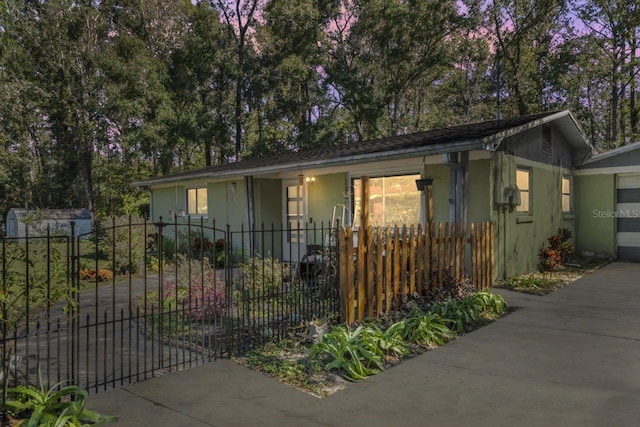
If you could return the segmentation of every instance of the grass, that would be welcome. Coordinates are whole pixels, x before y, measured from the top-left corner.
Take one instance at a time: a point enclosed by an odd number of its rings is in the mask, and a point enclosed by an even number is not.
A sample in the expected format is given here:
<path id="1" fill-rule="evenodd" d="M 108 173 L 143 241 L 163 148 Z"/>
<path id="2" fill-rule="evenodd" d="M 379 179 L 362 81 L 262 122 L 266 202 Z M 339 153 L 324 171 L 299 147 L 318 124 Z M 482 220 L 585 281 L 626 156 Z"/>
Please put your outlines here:
<path id="1" fill-rule="evenodd" d="M 538 272 L 520 276 L 512 277 L 506 280 L 497 282 L 494 287 L 508 289 L 513 291 L 541 296 L 546 295 L 569 284 L 583 276 L 594 271 L 607 264 L 609 260 L 589 258 L 590 259 L 577 259 L 562 266 L 559 270 L 543 273 Z"/>

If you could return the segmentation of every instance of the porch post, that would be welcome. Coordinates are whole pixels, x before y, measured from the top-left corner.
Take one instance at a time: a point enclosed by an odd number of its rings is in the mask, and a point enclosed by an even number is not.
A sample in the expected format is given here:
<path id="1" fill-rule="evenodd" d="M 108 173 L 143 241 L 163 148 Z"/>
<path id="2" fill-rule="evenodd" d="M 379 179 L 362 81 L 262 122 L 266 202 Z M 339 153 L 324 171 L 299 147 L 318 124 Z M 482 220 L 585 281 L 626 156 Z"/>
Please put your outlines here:
<path id="1" fill-rule="evenodd" d="M 458 218 L 458 157 L 458 152 L 453 153 L 447 153 L 447 161 L 449 168 L 449 216 L 449 223 L 452 224 L 457 222 Z"/>

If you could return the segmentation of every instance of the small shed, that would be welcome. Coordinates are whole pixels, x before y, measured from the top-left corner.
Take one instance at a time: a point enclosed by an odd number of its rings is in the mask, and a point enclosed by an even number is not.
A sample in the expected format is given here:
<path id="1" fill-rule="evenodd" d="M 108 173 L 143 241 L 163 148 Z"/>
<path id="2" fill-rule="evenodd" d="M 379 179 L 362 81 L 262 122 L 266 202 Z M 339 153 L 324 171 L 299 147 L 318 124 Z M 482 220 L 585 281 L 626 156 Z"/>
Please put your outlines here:
<path id="1" fill-rule="evenodd" d="M 51 236 L 67 236 L 71 234 L 71 222 L 75 221 L 75 234 L 79 235 L 90 232 L 92 228 L 91 214 L 89 210 L 81 209 L 39 210 L 18 209 L 14 208 L 9 210 L 6 221 L 6 237 L 11 238 L 22 238 L 26 237 L 27 224 L 29 228 L 29 236 L 41 236 L 46 234 L 48 228 Z"/>

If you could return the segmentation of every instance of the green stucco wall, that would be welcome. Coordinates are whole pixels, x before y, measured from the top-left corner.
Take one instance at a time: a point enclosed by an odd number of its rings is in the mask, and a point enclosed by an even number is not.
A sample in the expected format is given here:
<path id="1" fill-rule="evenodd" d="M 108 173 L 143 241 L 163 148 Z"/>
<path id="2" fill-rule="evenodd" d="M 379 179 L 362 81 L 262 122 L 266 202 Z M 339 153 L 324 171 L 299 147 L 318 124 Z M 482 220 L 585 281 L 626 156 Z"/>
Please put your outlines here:
<path id="1" fill-rule="evenodd" d="M 557 233 L 558 228 L 568 228 L 575 237 L 575 224 L 574 215 L 566 215 L 562 214 L 561 195 L 561 177 L 572 174 L 570 170 L 519 158 L 501 153 L 497 153 L 492 169 L 493 185 L 492 198 L 495 203 L 495 192 L 499 190 L 499 181 L 504 185 L 515 184 L 516 166 L 530 167 L 532 175 L 531 193 L 532 197 L 531 215 L 518 214 L 515 209 L 500 208 L 493 202 L 492 220 L 496 223 L 495 248 L 496 276 L 502 279 L 536 271 L 539 249 L 547 244 L 547 239 Z"/>
<path id="2" fill-rule="evenodd" d="M 582 253 L 587 252 L 610 257 L 615 256 L 615 218 L 611 215 L 602 215 L 601 212 L 611 211 L 615 209 L 615 175 L 610 173 L 605 175 L 579 175 L 574 178 L 576 193 L 576 240 L 577 250 Z"/>

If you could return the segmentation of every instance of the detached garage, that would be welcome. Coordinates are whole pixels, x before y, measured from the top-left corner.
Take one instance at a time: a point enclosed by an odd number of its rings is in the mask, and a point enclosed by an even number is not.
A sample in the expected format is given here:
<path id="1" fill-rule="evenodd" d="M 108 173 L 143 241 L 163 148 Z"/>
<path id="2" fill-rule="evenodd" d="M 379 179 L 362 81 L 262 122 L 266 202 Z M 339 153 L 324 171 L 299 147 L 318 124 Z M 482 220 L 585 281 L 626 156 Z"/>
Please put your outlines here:
<path id="1" fill-rule="evenodd" d="M 640 143 L 634 143 L 594 156 L 582 164 L 576 172 L 575 180 L 576 186 L 576 223 L 576 242 L 579 252 L 607 256 L 620 260 L 640 262 Z"/>
<path id="2" fill-rule="evenodd" d="M 11 238 L 22 238 L 26 237 L 27 229 L 28 224 L 30 236 L 45 236 L 48 230 L 52 236 L 68 236 L 71 232 L 71 222 L 75 222 L 75 234 L 79 235 L 87 233 L 92 230 L 92 224 L 90 211 L 83 209 L 43 210 L 37 210 L 15 209 L 8 210 L 6 221 L 6 237 Z"/>

